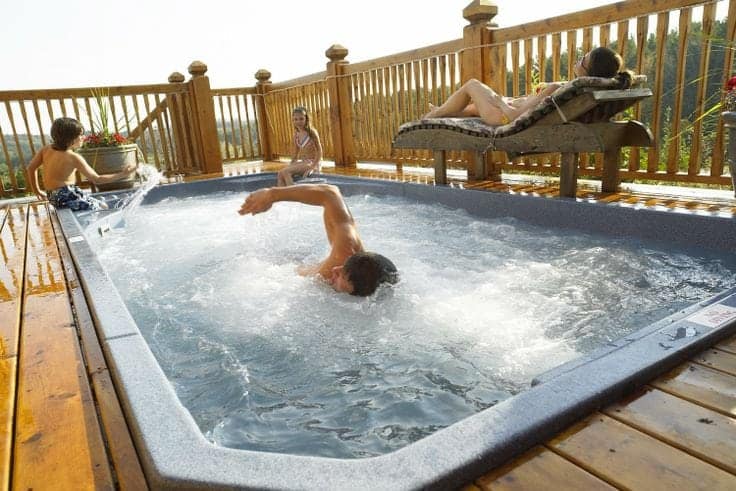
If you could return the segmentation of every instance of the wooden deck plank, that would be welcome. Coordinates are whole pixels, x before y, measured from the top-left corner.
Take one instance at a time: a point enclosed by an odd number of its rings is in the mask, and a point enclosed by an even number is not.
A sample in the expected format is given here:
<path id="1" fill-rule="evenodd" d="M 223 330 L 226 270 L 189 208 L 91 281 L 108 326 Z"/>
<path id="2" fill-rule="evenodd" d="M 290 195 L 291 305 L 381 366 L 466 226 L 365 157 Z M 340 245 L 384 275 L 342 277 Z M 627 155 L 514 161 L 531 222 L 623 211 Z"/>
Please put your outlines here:
<path id="1" fill-rule="evenodd" d="M 9 357 L 11 358 L 0 359 L 0 472 L 0 489 L 4 490 L 9 489 L 10 477 L 12 446 L 13 418 L 15 406 L 16 377 L 17 369 L 17 357 Z"/>
<path id="2" fill-rule="evenodd" d="M 69 250 L 62 233 L 58 219 L 53 212 L 52 222 L 72 303 L 75 313 L 75 320 L 82 344 L 82 348 L 86 362 L 86 370 L 91 380 L 110 455 L 120 489 L 125 490 L 146 490 L 148 487 L 118 399 L 110 375 L 80 283 Z"/>
<path id="3" fill-rule="evenodd" d="M 736 354 L 736 336 L 727 339 L 716 345 L 717 348 L 728 352 Z"/>
<path id="4" fill-rule="evenodd" d="M 19 489 L 113 489 L 113 483 L 78 342 L 56 243 L 46 207 L 42 204 L 31 206 L 28 221 L 28 244 L 20 347 L 18 361 L 19 378 L 13 459 L 13 488 Z"/>
<path id="5" fill-rule="evenodd" d="M 736 375 L 736 355 L 716 348 L 712 348 L 704 351 L 698 355 L 692 358 L 692 361 L 710 368 L 724 372 L 732 375 Z"/>
<path id="6" fill-rule="evenodd" d="M 8 489 L 10 482 L 10 468 L 13 440 L 13 422 L 15 410 L 17 367 L 17 357 L 19 337 L 22 296 L 22 279 L 24 275 L 27 211 L 25 206 L 14 208 L 5 208 L 0 213 L 0 252 L 3 258 L 3 263 L 0 267 L 0 489 Z"/>
<path id="7" fill-rule="evenodd" d="M 568 491 L 574 491 L 613 490 L 613 487 L 553 452 L 542 447 L 537 446 L 520 457 L 489 473 L 476 480 L 474 484 L 483 490 L 516 491 L 539 489 L 564 489 Z"/>
<path id="8" fill-rule="evenodd" d="M 641 390 L 621 401 L 606 408 L 604 413 L 639 430 L 732 473 L 736 473 L 736 419 L 721 414 L 659 390 L 649 387 Z"/>
<path id="9" fill-rule="evenodd" d="M 4 358 L 17 355 L 18 333 L 22 298 L 21 294 L 25 255 L 27 208 L 23 206 L 8 210 L 4 220 L 0 221 L 2 225 L 0 229 L 0 252 L 4 261 L 0 268 L 0 357 Z"/>
<path id="10" fill-rule="evenodd" d="M 598 412 L 570 428 L 550 441 L 549 445 L 558 453 L 585 469 L 620 488 L 670 491 L 674 489 L 731 490 L 736 489 L 736 476 L 724 471 L 611 418 Z"/>
<path id="11" fill-rule="evenodd" d="M 736 416 L 736 377 L 692 363 L 685 363 L 663 376 L 652 382 L 653 386 L 659 389 L 729 416 Z"/>

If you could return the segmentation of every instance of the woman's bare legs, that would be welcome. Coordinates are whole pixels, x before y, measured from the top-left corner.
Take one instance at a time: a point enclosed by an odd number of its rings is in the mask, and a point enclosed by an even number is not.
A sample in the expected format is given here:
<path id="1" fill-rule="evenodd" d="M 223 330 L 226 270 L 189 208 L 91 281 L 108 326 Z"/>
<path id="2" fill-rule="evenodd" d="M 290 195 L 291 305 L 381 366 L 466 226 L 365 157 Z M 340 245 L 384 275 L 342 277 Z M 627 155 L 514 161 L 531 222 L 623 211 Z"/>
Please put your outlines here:
<path id="1" fill-rule="evenodd" d="M 434 107 L 423 118 L 458 117 L 479 116 L 487 123 L 493 125 L 503 124 L 504 114 L 503 108 L 511 109 L 495 91 L 486 85 L 475 79 L 470 79 L 454 93 L 440 107 Z"/>
<path id="2" fill-rule="evenodd" d="M 297 162 L 288 165 L 288 166 L 280 170 L 277 175 L 277 186 L 289 186 L 294 184 L 293 179 L 293 175 L 302 175 L 314 169 L 314 165 L 310 162 Z"/>

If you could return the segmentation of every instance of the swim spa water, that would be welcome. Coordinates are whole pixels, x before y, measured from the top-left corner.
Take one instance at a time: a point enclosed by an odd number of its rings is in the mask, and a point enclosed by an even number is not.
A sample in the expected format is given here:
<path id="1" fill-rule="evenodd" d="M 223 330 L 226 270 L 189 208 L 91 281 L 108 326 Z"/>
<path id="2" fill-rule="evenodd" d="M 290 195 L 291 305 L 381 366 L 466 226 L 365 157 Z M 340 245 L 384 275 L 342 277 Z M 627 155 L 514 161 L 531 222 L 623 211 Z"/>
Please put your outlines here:
<path id="1" fill-rule="evenodd" d="M 736 265 L 715 257 L 693 257 L 643 244 L 540 229 L 514 220 L 481 220 L 460 211 L 387 197 L 352 196 L 348 200 L 366 246 L 391 257 L 402 272 L 402 283 L 367 300 L 337 294 L 315 279 L 299 277 L 293 272 L 298 265 L 321 260 L 327 251 L 320 210 L 291 203 L 276 204 L 270 213 L 246 218 L 235 214 L 244 195 L 223 194 L 185 199 L 168 199 L 129 217 L 124 229 L 115 230 L 99 242 L 100 256 L 169 379 L 207 437 L 223 446 L 287 453 L 360 458 L 392 451 L 523 390 L 536 375 L 731 285 Z"/>

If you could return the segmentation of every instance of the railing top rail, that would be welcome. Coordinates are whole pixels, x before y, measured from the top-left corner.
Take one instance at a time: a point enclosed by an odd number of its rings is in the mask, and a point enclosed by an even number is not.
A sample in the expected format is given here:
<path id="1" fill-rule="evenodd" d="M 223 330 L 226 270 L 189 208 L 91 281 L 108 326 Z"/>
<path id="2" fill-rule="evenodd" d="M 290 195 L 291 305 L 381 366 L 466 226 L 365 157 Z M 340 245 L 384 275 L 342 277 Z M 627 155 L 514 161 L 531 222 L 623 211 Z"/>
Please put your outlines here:
<path id="1" fill-rule="evenodd" d="M 326 79 L 327 75 L 327 71 L 323 71 L 300 77 L 276 83 L 271 84 L 271 90 L 281 89 L 294 87 L 322 81 Z"/>
<path id="2" fill-rule="evenodd" d="M 229 88 L 211 89 L 212 95 L 217 96 L 242 95 L 253 95 L 257 94 L 257 89 L 253 86 L 248 87 L 239 87 Z"/>
<path id="3" fill-rule="evenodd" d="M 356 63 L 352 63 L 346 67 L 345 74 L 353 74 L 393 65 L 399 64 L 440 55 L 462 51 L 463 47 L 463 39 L 461 38 L 403 52 L 361 62 Z"/>
<path id="4" fill-rule="evenodd" d="M 106 95 L 115 96 L 136 95 L 146 93 L 162 93 L 166 94 L 183 93 L 187 90 L 184 84 L 170 84 L 165 84 L 140 85 L 124 86 L 109 86 L 78 88 L 38 89 L 22 90 L 0 91 L 0 101 L 13 101 L 20 100 L 73 98 L 78 97 L 82 98 L 87 97 L 91 97 L 92 90 L 102 90 Z"/>
<path id="5" fill-rule="evenodd" d="M 720 0 L 652 0 L 647 2 L 639 2 L 623 1 L 579 11 L 542 20 L 519 25 L 495 29 L 493 34 L 494 44 L 499 44 L 528 38 L 617 22 L 641 16 L 655 15 L 662 12 L 688 7 L 693 7 L 719 1 Z"/>

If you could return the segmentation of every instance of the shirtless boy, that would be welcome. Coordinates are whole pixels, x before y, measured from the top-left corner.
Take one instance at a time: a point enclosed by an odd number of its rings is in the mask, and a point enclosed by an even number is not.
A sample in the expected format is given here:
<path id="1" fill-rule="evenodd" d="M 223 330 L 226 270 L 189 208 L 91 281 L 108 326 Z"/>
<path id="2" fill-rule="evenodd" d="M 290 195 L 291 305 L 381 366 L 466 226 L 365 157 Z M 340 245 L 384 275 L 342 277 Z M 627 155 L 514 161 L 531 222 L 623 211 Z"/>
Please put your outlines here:
<path id="1" fill-rule="evenodd" d="M 32 159 L 27 169 L 28 181 L 31 189 L 39 199 L 44 200 L 48 198 L 49 202 L 58 208 L 67 207 L 75 211 L 82 210 L 106 208 L 106 204 L 89 196 L 75 185 L 74 171 L 77 170 L 94 184 L 104 184 L 123 179 L 131 174 L 135 169 L 135 164 L 130 164 L 117 173 L 99 175 L 85 160 L 82 156 L 73 151 L 82 145 L 84 128 L 75 118 L 59 118 L 53 122 L 51 130 L 52 143 L 40 149 Z M 48 191 L 48 195 L 40 189 L 38 184 L 37 169 L 43 165 L 43 187 Z"/>

